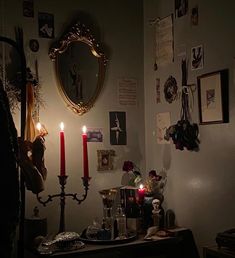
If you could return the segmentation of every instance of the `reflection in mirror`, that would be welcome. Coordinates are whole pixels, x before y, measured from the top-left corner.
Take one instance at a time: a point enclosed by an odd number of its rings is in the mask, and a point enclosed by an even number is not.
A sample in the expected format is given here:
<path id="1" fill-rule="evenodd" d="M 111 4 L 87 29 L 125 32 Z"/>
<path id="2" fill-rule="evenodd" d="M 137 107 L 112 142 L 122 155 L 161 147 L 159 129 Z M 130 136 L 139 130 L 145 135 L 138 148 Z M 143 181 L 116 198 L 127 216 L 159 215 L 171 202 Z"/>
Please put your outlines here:
<path id="1" fill-rule="evenodd" d="M 103 84 L 105 72 L 106 59 L 104 55 L 99 49 L 99 45 L 84 24 L 76 23 L 57 43 L 50 48 L 49 55 L 55 64 L 56 75 L 60 92 L 67 105 L 77 114 L 81 115 L 89 111 L 94 104 L 101 91 Z"/>

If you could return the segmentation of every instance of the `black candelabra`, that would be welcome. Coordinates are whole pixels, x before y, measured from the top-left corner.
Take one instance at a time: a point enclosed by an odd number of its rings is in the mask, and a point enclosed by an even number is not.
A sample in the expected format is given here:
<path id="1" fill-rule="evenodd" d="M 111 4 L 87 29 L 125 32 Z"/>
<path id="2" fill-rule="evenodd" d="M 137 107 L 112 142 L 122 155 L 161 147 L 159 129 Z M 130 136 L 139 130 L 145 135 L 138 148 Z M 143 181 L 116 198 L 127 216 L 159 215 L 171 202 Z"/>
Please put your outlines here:
<path id="1" fill-rule="evenodd" d="M 66 197 L 73 197 L 71 198 L 79 203 L 77 204 L 81 204 L 86 198 L 88 193 L 89 187 L 89 180 L 92 178 L 88 177 L 82 177 L 84 189 L 84 193 L 81 198 L 78 198 L 77 193 L 65 193 L 65 187 L 67 180 L 68 176 L 64 175 L 60 175 L 58 176 L 59 180 L 59 183 L 61 187 L 61 189 L 60 193 L 51 195 L 48 195 L 48 198 L 44 201 L 42 200 L 42 196 L 41 198 L 37 193 L 37 200 L 44 206 L 45 206 L 55 198 L 58 197 L 60 198 L 60 217 L 59 232 L 64 232 L 65 230 L 65 201 Z"/>

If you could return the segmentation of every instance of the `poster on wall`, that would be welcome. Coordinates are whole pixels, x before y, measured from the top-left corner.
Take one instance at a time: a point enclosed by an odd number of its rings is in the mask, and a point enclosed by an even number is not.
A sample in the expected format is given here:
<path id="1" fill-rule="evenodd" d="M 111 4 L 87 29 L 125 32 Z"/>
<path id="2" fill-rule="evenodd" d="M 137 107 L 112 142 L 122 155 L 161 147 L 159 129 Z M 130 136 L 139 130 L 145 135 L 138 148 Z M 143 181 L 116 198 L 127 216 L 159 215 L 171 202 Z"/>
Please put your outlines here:
<path id="1" fill-rule="evenodd" d="M 191 69 L 193 70 L 202 69 L 203 67 L 204 55 L 203 46 L 201 45 L 197 46 L 196 46 L 191 49 Z"/>
<path id="2" fill-rule="evenodd" d="M 126 113 L 124 112 L 120 112 L 116 111 L 114 112 L 109 112 L 110 124 L 110 144 L 113 145 L 126 145 Z"/>
<path id="3" fill-rule="evenodd" d="M 129 78 L 130 79 L 120 79 L 118 82 L 118 97 L 119 103 L 120 105 L 131 106 L 136 106 L 137 104 L 137 81 L 138 80 Z"/>
<path id="4" fill-rule="evenodd" d="M 53 14 L 46 13 L 40 12 L 38 14 L 38 25 L 39 37 L 46 38 L 54 38 L 54 18 Z"/>
<path id="5" fill-rule="evenodd" d="M 162 66 L 173 62 L 174 60 L 174 52 L 173 45 L 174 47 L 173 36 L 173 15 L 170 15 L 166 17 L 161 19 L 158 19 L 156 23 L 156 35 L 155 39 L 156 47 L 155 59 L 156 57 L 155 64 L 155 68 L 156 70 L 158 66 Z"/>
<path id="6" fill-rule="evenodd" d="M 171 124 L 170 121 L 170 112 L 163 112 L 161 113 L 157 113 L 156 117 L 157 131 L 157 143 L 160 144 L 170 144 L 170 141 L 165 140 L 164 138 L 167 128 L 169 128 Z"/>

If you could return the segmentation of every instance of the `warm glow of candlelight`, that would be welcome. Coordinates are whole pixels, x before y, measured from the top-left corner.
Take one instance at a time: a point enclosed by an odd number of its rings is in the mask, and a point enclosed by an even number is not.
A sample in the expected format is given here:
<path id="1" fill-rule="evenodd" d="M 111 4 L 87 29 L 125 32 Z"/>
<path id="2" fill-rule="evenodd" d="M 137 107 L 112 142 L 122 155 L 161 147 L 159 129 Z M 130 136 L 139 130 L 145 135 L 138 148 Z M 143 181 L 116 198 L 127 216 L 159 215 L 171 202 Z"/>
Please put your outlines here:
<path id="1" fill-rule="evenodd" d="M 39 121 L 36 125 L 37 130 L 40 132 L 42 127 L 40 122 Z"/>
<path id="2" fill-rule="evenodd" d="M 86 134 L 87 129 L 86 126 L 83 126 L 82 128 L 83 134 Z"/>
<path id="3" fill-rule="evenodd" d="M 62 122 L 61 121 L 60 126 L 61 131 L 65 130 L 64 129 L 64 123 Z"/>
<path id="4" fill-rule="evenodd" d="M 144 187 L 144 185 L 142 184 L 140 184 L 139 189 L 143 189 Z"/>

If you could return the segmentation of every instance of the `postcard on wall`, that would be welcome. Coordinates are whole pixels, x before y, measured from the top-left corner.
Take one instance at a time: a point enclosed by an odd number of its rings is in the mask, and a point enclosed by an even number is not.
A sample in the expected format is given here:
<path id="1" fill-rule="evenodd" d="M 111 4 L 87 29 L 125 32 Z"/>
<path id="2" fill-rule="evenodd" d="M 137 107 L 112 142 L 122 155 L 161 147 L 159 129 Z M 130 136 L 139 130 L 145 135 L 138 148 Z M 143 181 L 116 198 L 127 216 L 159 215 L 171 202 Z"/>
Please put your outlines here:
<path id="1" fill-rule="evenodd" d="M 162 113 L 158 113 L 156 117 L 157 131 L 157 143 L 160 144 L 170 144 L 170 141 L 165 140 L 164 138 L 166 131 L 170 126 L 170 112 L 164 112 Z"/>
<path id="2" fill-rule="evenodd" d="M 126 113 L 124 112 L 120 112 L 116 111 L 114 112 L 109 112 L 110 124 L 110 144 L 113 145 L 126 145 Z"/>
<path id="3" fill-rule="evenodd" d="M 174 60 L 173 37 L 173 15 L 170 15 L 166 17 L 158 20 L 157 19 L 156 28 L 156 36 L 155 40 L 156 46 L 156 60 L 155 62 L 157 66 L 166 65 L 164 64 L 172 63 Z"/>
<path id="4" fill-rule="evenodd" d="M 103 142 L 103 129 L 101 128 L 87 128 L 87 141 L 90 142 Z"/>
<path id="5" fill-rule="evenodd" d="M 122 79 L 118 80 L 118 94 L 119 104 L 121 105 L 132 106 L 136 106 L 137 104 L 137 81 L 136 79 L 126 78 L 127 79 Z"/>
<path id="6" fill-rule="evenodd" d="M 34 0 L 24 0 L 23 3 L 23 16 L 26 17 L 34 17 Z"/>
<path id="7" fill-rule="evenodd" d="M 201 45 L 197 46 L 196 46 L 191 49 L 191 69 L 193 70 L 202 69 L 203 67 L 204 55 L 203 46 Z"/>
<path id="8" fill-rule="evenodd" d="M 156 101 L 157 105 L 159 103 L 161 103 L 161 99 L 160 88 L 160 78 L 156 78 Z"/>
<path id="9" fill-rule="evenodd" d="M 188 10 L 188 0 L 175 0 L 175 17 L 179 17 L 178 18 L 183 16 L 187 14 Z"/>
<path id="10" fill-rule="evenodd" d="M 48 38 L 54 38 L 54 16 L 52 14 L 40 12 L 38 14 L 38 25 L 39 37 Z"/>

